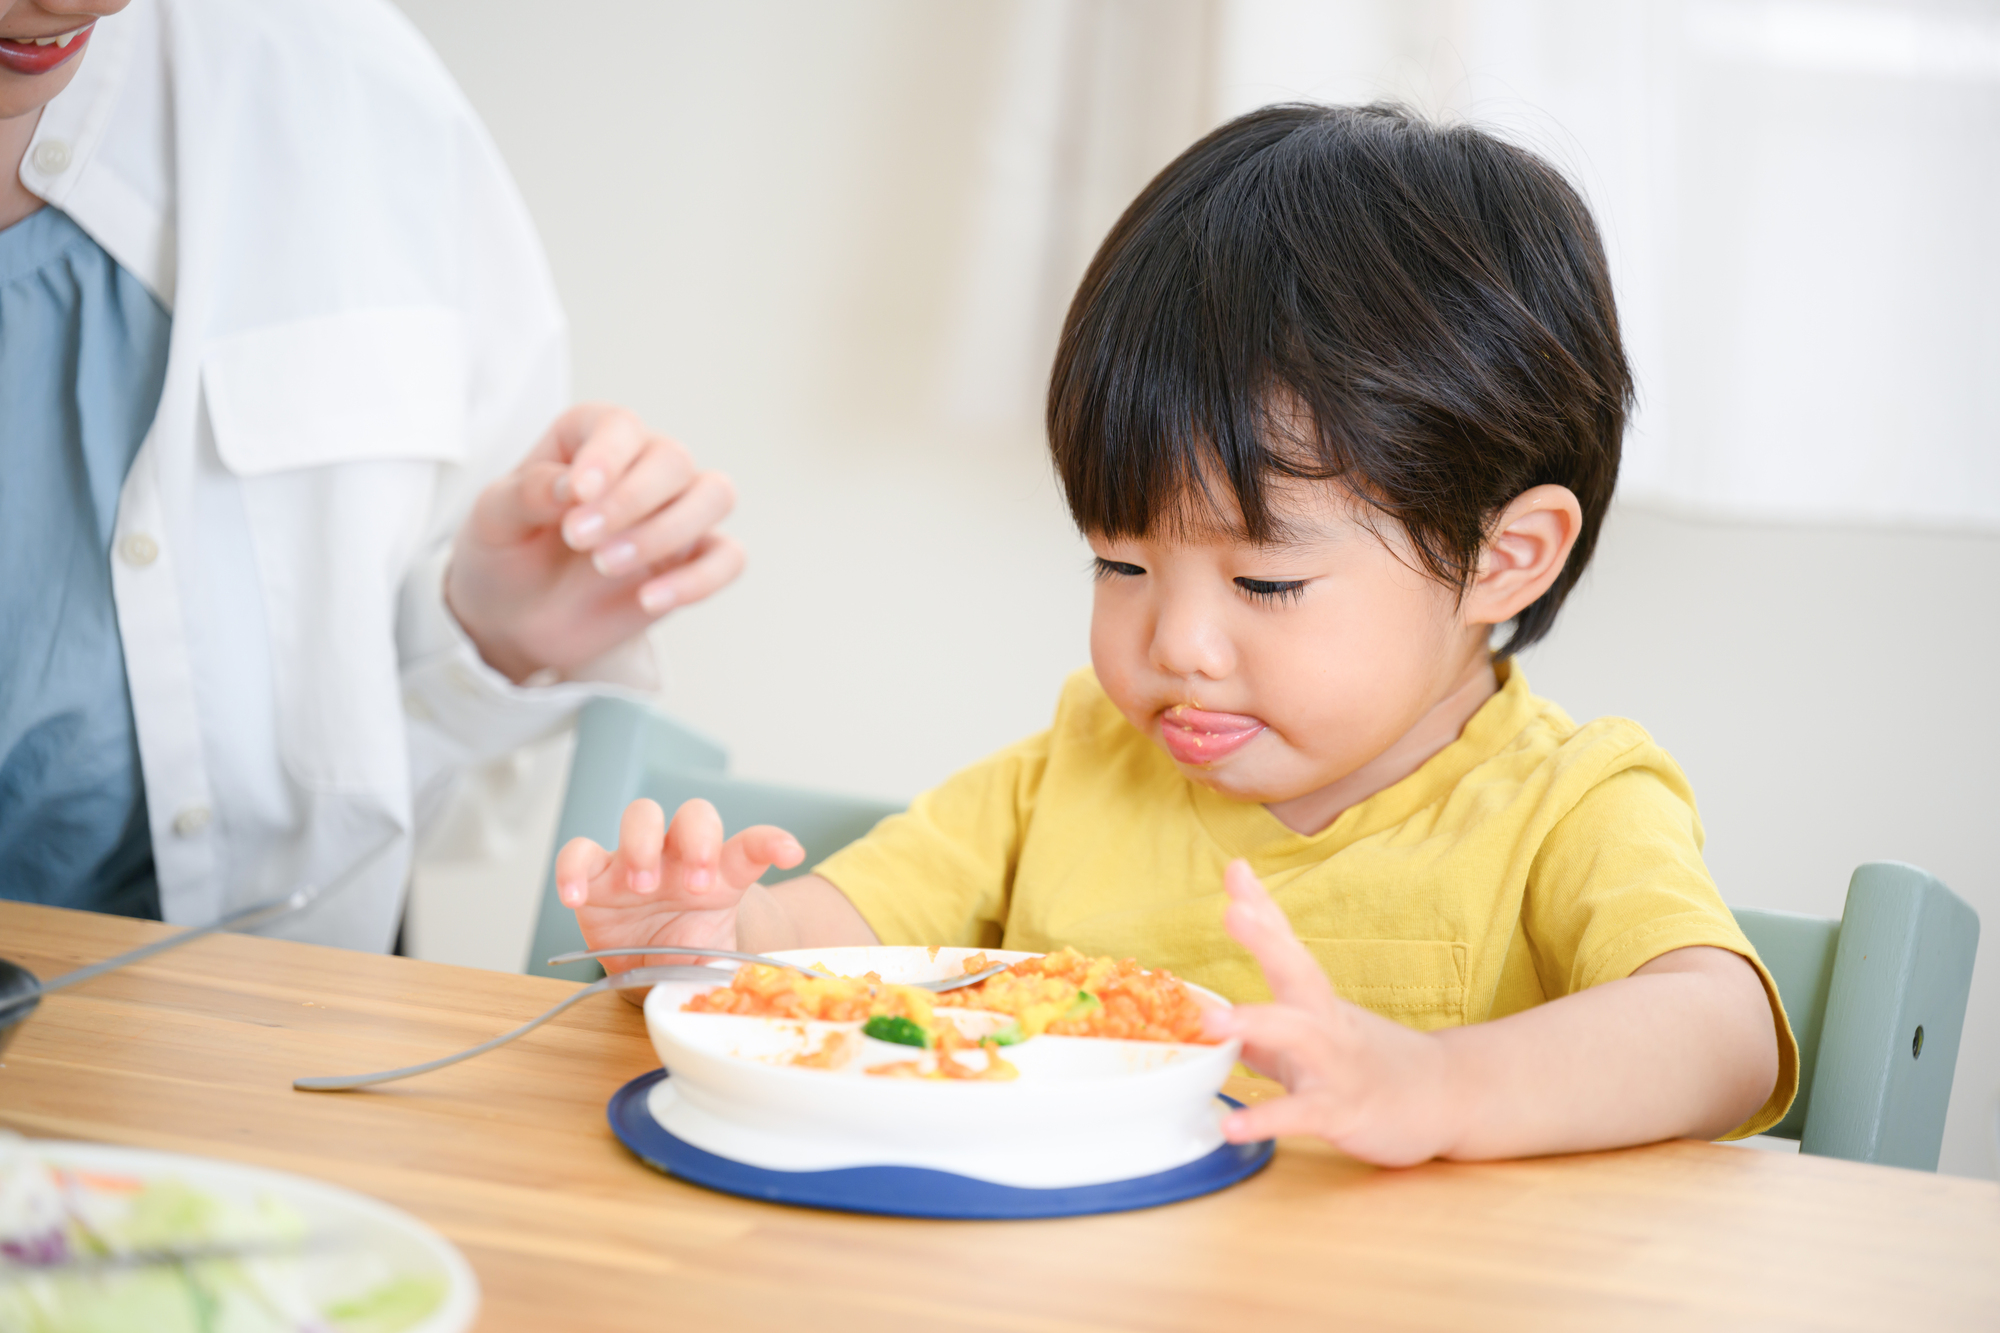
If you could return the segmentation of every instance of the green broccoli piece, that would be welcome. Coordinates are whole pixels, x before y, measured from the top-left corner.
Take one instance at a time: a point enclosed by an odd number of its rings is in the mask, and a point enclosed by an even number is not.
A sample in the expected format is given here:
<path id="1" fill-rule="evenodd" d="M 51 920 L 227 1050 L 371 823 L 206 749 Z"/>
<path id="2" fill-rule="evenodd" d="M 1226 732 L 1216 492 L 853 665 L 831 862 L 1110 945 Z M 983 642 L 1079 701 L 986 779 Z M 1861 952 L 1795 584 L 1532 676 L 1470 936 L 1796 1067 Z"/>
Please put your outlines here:
<path id="1" fill-rule="evenodd" d="M 1017 1019 L 1010 1019 L 1003 1028 L 982 1038 L 982 1044 L 991 1044 L 997 1046 L 1010 1046 L 1026 1041 L 1026 1035 Z"/>
<path id="2" fill-rule="evenodd" d="M 862 1029 L 866 1036 L 887 1042 L 921 1048 L 930 1046 L 929 1035 L 921 1025 L 906 1017 L 889 1015 L 875 1015 L 868 1019 Z"/>
<path id="3" fill-rule="evenodd" d="M 1064 1021 L 1082 1018 L 1102 1007 L 1102 1002 L 1095 996 L 1087 991 L 1079 990 L 1070 1007 L 1063 1016 Z"/>

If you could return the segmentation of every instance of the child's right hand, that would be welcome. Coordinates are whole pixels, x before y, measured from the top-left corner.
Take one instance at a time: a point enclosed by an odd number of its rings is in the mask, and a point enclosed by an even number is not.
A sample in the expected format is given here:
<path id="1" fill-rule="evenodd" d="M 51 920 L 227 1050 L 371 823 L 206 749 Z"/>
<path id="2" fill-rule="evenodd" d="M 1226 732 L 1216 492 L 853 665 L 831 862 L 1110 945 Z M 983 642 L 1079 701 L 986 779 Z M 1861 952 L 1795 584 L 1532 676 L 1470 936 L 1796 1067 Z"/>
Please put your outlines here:
<path id="1" fill-rule="evenodd" d="M 572 839 L 560 852 L 555 866 L 559 901 L 575 911 L 589 949 L 661 945 L 661 955 L 613 957 L 601 960 L 608 972 L 621 971 L 637 965 L 676 961 L 673 944 L 736 949 L 739 904 L 769 867 L 794 868 L 805 859 L 802 845 L 786 831 L 766 824 L 745 829 L 724 841 L 721 817 L 709 802 L 697 798 L 683 803 L 669 826 L 661 806 L 649 799 L 633 801 L 622 815 L 617 850 L 609 852 L 587 838 Z"/>

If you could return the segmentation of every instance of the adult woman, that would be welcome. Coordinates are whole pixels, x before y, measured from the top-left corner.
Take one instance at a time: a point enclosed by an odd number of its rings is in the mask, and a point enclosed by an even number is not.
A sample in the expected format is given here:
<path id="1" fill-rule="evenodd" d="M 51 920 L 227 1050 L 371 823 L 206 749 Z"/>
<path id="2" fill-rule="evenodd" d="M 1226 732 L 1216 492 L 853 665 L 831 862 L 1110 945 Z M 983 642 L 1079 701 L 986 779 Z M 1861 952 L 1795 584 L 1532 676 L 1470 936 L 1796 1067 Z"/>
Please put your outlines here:
<path id="1" fill-rule="evenodd" d="M 292 930 L 325 942 L 380 950 L 393 939 L 413 833 L 460 769 L 560 727 L 598 681 L 645 683 L 644 626 L 734 578 L 742 553 L 712 528 L 733 503 L 726 479 L 694 470 L 681 448 L 612 408 L 558 410 L 566 397 L 564 324 L 530 224 L 491 143 L 435 58 L 396 10 L 372 0 L 19 0 L 0 9 L 0 323 L 1 618 L 16 627 L 0 644 L 0 894 L 199 921 L 303 882 L 335 877 L 385 842 L 390 848 Z"/>

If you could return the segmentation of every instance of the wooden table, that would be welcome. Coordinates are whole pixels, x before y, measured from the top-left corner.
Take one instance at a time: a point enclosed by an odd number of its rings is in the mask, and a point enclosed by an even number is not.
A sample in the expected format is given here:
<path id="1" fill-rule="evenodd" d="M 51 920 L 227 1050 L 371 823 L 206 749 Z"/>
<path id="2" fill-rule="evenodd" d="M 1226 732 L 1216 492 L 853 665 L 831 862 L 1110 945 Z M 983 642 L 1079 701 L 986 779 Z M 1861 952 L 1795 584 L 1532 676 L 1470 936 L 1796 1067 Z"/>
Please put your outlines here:
<path id="1" fill-rule="evenodd" d="M 657 1174 L 626 1153 L 606 1128 L 604 1103 L 621 1083 L 657 1065 L 637 1009 L 613 997 L 587 1003 L 507 1049 L 433 1075 L 361 1094 L 298 1094 L 293 1076 L 395 1067 L 464 1047 L 538 1013 L 574 988 L 566 983 L 247 937 L 218 936 L 46 999 L 0 1067 L 0 1123 L 32 1136 L 90 1139 L 226 1158 L 315 1176 L 370 1193 L 424 1219 L 463 1248 L 484 1287 L 481 1330 L 974 1328 L 1025 1333 L 1269 1327 L 1424 1329 L 2000 1329 L 2000 1189 L 1994 1183 L 1692 1143 L 1526 1162 L 1375 1171 L 1309 1141 L 1286 1141 L 1263 1174 L 1216 1196 L 1140 1213 L 1027 1223 L 945 1223 L 821 1214 L 716 1195 Z M 0 953 L 48 977 L 160 936 L 161 925 L 0 902 Z"/>

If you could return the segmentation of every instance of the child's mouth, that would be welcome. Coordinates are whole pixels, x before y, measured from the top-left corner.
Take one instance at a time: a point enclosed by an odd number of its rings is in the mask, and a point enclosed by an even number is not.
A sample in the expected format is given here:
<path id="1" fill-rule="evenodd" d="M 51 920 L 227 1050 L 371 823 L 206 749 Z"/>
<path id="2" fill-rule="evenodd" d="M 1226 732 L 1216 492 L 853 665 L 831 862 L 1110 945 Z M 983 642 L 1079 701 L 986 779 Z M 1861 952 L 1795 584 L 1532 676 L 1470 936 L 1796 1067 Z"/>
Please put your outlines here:
<path id="1" fill-rule="evenodd" d="M 1172 757 L 1181 763 L 1196 766 L 1212 764 L 1236 752 L 1264 731 L 1267 725 L 1255 717 L 1202 710 L 1185 705 L 1176 705 L 1160 715 L 1161 742 Z"/>
<path id="2" fill-rule="evenodd" d="M 94 22 L 69 31 L 40 38 L 0 39 L 0 67 L 18 73 L 34 75 L 49 71 L 80 53 L 87 43 L 94 26 Z"/>

